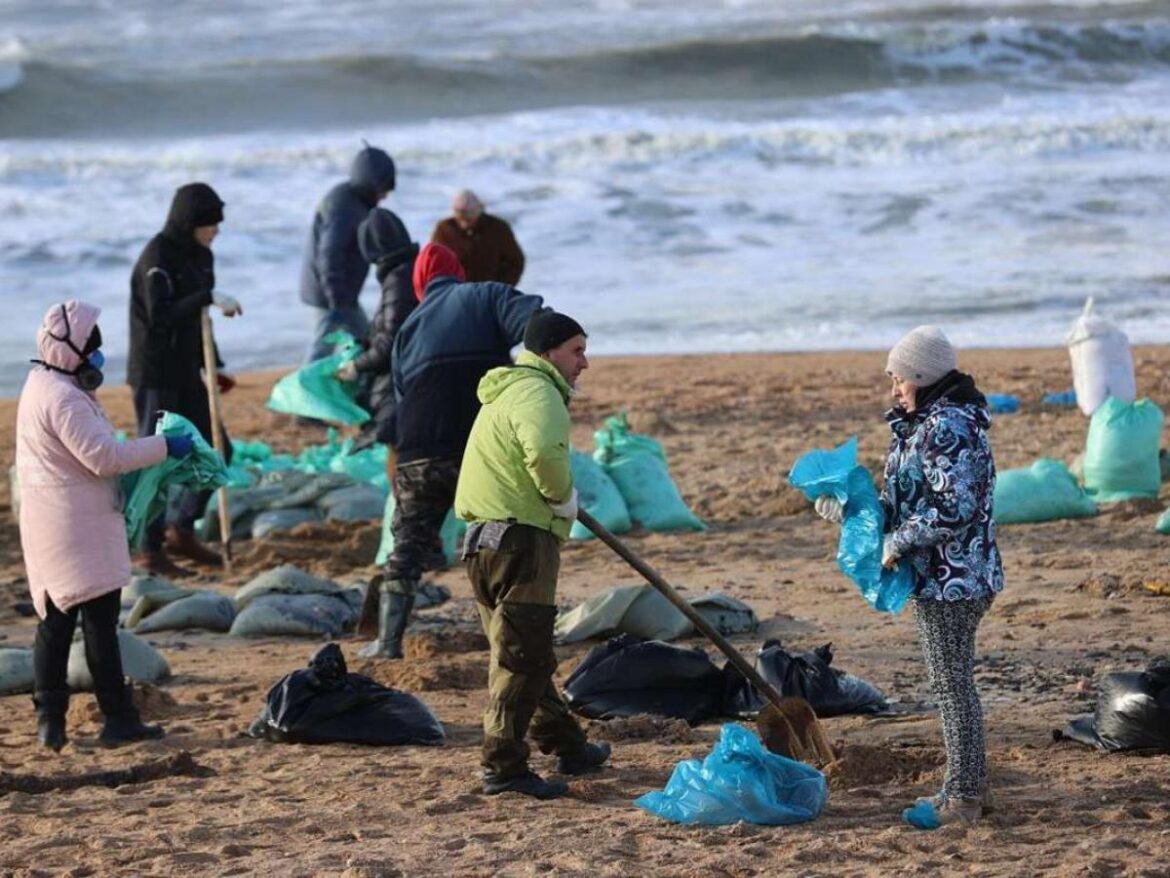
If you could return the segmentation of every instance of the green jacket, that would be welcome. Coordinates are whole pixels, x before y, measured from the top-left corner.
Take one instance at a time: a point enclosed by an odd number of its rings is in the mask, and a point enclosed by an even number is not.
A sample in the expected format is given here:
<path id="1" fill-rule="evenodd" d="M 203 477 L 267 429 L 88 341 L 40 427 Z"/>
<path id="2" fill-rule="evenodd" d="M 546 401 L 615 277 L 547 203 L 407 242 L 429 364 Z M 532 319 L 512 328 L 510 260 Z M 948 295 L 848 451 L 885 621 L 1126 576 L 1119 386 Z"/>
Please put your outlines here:
<path id="1" fill-rule="evenodd" d="M 463 458 L 455 499 L 456 516 L 465 521 L 513 521 L 552 532 L 560 540 L 567 539 L 572 521 L 554 516 L 548 502 L 565 502 L 570 496 L 573 485 L 569 453 L 571 424 L 567 406 L 572 389 L 554 366 L 529 351 L 522 351 L 515 366 L 495 368 L 486 373 L 478 385 L 478 397 L 482 406 L 473 425 Z"/>

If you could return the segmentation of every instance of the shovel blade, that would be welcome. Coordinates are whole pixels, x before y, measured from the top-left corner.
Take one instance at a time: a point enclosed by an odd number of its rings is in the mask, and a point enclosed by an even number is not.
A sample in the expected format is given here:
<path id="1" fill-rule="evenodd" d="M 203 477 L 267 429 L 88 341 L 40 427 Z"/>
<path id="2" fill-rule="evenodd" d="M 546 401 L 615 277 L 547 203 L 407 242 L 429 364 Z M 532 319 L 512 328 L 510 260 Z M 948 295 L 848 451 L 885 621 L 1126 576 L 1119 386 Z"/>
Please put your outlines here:
<path id="1" fill-rule="evenodd" d="M 791 759 L 822 767 L 835 759 L 835 757 L 815 712 L 806 700 L 795 697 L 785 697 L 777 704 L 769 703 L 757 715 L 757 731 L 762 742 L 768 750 Z"/>

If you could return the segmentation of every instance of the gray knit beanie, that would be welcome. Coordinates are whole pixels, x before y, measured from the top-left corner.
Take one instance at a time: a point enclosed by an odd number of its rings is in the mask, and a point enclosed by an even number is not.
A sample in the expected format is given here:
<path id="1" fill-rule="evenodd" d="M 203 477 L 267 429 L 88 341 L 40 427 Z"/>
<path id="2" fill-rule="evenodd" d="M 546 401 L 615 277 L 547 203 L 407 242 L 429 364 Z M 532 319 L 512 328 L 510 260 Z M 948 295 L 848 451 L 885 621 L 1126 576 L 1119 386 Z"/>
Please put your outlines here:
<path id="1" fill-rule="evenodd" d="M 913 383 L 921 387 L 932 385 L 958 366 L 955 349 L 939 327 L 931 325 L 922 325 L 913 329 L 892 348 L 888 357 L 887 372 L 893 376 Z"/>

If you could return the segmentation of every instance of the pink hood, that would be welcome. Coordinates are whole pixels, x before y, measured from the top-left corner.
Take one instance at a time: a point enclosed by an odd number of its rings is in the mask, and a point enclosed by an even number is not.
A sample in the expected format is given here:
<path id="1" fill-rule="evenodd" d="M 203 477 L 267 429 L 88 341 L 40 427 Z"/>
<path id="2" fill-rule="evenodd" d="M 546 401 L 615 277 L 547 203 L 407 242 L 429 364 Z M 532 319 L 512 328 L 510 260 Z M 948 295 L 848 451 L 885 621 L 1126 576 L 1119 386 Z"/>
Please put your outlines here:
<path id="1" fill-rule="evenodd" d="M 70 300 L 62 304 L 54 304 L 46 313 L 37 334 L 37 346 L 40 359 L 46 363 L 59 369 L 71 372 L 79 367 L 82 359 L 62 340 L 66 334 L 66 316 L 68 320 L 68 329 L 71 343 L 78 351 L 83 350 L 97 322 L 101 312 L 99 307 L 76 300 Z"/>

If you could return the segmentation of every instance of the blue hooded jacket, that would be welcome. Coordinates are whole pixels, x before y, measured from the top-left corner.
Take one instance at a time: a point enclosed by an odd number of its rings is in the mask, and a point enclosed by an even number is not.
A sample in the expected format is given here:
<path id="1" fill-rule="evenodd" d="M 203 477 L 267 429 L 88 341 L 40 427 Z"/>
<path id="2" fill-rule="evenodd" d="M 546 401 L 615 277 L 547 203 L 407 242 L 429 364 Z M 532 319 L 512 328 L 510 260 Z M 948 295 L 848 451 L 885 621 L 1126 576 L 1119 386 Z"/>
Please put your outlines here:
<path id="1" fill-rule="evenodd" d="M 541 297 L 522 293 L 509 285 L 497 282 L 461 283 L 451 276 L 438 276 L 428 282 L 423 299 L 398 331 L 394 344 L 392 366 L 397 403 L 393 433 L 399 464 L 427 458 L 461 457 L 480 406 L 476 391 L 481 378 L 492 368 L 511 364 L 510 350 L 522 342 L 529 316 L 543 305 Z"/>
<path id="2" fill-rule="evenodd" d="M 331 309 L 356 307 L 370 267 L 359 249 L 357 229 L 377 202 L 378 195 L 393 190 L 395 183 L 395 164 L 387 153 L 375 147 L 366 147 L 353 159 L 349 181 L 338 184 L 322 200 L 314 215 L 302 267 L 300 296 L 302 301 L 315 307 Z"/>

